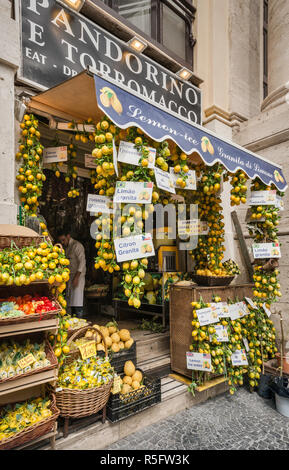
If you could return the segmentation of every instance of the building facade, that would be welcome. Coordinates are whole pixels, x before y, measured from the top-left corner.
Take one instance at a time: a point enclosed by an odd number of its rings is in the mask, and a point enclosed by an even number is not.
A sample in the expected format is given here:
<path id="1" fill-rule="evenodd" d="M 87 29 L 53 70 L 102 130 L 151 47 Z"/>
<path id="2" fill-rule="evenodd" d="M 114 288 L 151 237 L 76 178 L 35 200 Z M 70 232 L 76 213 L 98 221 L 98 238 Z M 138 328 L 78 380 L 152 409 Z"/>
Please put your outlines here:
<path id="1" fill-rule="evenodd" d="M 175 73 L 184 68 L 192 72 L 191 82 L 202 89 L 202 124 L 220 136 L 232 140 L 282 166 L 289 181 L 289 169 L 287 154 L 289 146 L 289 51 L 287 46 L 289 38 L 289 2 L 285 0 L 87 0 L 81 3 L 81 15 L 126 42 L 136 35 L 148 44 L 144 54 L 168 70 Z M 19 120 L 22 96 L 36 93 L 38 89 L 19 80 L 23 57 L 20 38 L 19 2 L 15 0 L 0 0 L 0 89 L 2 118 L 1 122 L 0 223 L 17 223 L 18 197 L 15 185 L 16 164 L 14 159 L 18 138 Z M 289 322 L 286 318 L 289 301 L 289 265 L 287 261 L 289 253 L 288 208 L 288 192 L 285 196 L 285 206 L 279 232 L 282 245 L 281 273 L 282 297 L 275 309 L 283 312 L 286 337 L 289 341 Z M 225 183 L 223 197 L 226 232 L 226 240 L 228 257 L 236 259 L 242 264 L 243 260 L 231 221 L 231 208 L 229 202 L 229 185 Z M 22 0 L 21 3 L 37 14 L 53 0 Z M 249 246 L 250 242 L 246 229 L 245 216 L 248 207 L 244 206 L 237 211 Z M 41 30 L 34 26 L 34 40 L 40 42 Z M 248 281 L 245 266 L 240 281 Z M 277 315 L 273 315 L 277 329 L 279 324 Z M 72 66 L 69 74 L 74 74 Z"/>

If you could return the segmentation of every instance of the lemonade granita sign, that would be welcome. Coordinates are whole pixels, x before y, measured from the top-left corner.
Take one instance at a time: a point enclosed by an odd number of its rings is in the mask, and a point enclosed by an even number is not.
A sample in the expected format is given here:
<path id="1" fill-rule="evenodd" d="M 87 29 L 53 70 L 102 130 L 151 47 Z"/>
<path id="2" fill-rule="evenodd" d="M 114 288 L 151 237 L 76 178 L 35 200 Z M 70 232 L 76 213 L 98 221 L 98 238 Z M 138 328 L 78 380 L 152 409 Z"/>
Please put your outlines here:
<path id="1" fill-rule="evenodd" d="M 114 243 L 117 260 L 118 263 L 121 262 L 147 257 L 155 255 L 154 246 L 153 247 L 152 237 L 150 233 L 146 234 L 143 234 L 130 237 L 120 238 L 114 240 Z"/>
<path id="2" fill-rule="evenodd" d="M 141 153 L 136 147 L 134 143 L 125 141 L 120 141 L 119 145 L 118 156 L 118 161 L 120 162 L 138 166 L 140 165 Z M 148 146 L 148 168 L 154 169 L 156 154 L 156 149 Z"/>
<path id="3" fill-rule="evenodd" d="M 121 181 L 117 181 L 115 190 L 114 199 L 114 203 L 131 203 L 150 204 L 152 198 L 153 182 L 141 182 Z"/>
<path id="4" fill-rule="evenodd" d="M 210 354 L 191 352 L 187 352 L 186 355 L 187 365 L 187 369 L 192 370 L 198 370 L 208 372 L 212 371 L 211 370 L 211 356 Z"/>

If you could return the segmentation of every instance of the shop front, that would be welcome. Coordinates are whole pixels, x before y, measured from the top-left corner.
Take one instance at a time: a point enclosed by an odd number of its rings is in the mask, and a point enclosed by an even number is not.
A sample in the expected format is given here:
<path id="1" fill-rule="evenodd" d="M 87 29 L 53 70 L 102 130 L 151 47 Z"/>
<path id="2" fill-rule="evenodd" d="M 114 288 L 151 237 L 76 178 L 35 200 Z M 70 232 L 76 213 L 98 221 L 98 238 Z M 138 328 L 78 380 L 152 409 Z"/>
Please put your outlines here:
<path id="1" fill-rule="evenodd" d="M 19 147 L 16 155 L 19 165 L 16 177 L 20 200 L 17 226 L 1 226 L 1 318 L 1 354 L 7 358 L 0 368 L 0 397 L 5 425 L 0 430 L 0 448 L 17 448 L 50 438 L 54 448 L 56 436 L 63 436 L 58 447 L 63 449 L 70 429 L 79 429 L 77 423 L 92 424 L 101 416 L 103 425 L 96 432 L 100 448 L 146 424 L 229 389 L 232 394 L 247 381 L 252 391 L 258 386 L 267 361 L 275 357 L 277 350 L 270 307 L 281 295 L 278 279 L 278 260 L 281 256 L 278 229 L 283 194 L 287 186 L 281 167 L 210 132 L 201 126 L 201 92 L 193 84 L 178 77 L 80 15 L 57 2 L 32 3 L 21 10 L 23 64 L 18 79 L 26 84 Z M 224 181 L 231 181 L 231 206 L 250 203 L 248 227 L 253 240 L 251 284 L 238 284 L 239 267 L 225 255 L 225 228 L 221 196 Z M 70 295 L 79 266 L 74 271 L 68 247 L 59 245 L 59 234 L 72 236 L 83 244 L 86 261 L 84 304 L 81 314 L 72 315 Z M 105 444 L 99 437 L 105 428 L 110 437 Z M 140 411 L 144 417 L 143 422 L 133 420 Z M 4 405 L 16 403 L 20 413 Z M 28 413 L 31 418 L 28 424 L 21 419 Z M 57 421 L 62 431 L 57 433 Z M 34 88 L 29 95 L 27 86 Z"/>

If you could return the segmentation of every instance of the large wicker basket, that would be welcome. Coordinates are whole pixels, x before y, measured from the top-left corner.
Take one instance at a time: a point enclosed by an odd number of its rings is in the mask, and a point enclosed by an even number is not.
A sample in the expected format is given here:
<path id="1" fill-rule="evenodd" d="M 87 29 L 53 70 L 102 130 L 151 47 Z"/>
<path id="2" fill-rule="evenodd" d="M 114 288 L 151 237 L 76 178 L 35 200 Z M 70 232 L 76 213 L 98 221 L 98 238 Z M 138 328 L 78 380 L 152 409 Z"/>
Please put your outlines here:
<path id="1" fill-rule="evenodd" d="M 98 387 L 85 390 L 76 390 L 63 388 L 56 392 L 56 404 L 60 411 L 60 415 L 66 418 L 72 417 L 75 418 L 79 418 L 92 415 L 97 413 L 105 407 L 109 398 L 113 380 L 111 380 L 108 384 Z M 67 344 L 70 345 L 72 341 L 78 337 L 81 337 L 90 327 L 84 327 L 76 332 L 68 340 Z M 108 357 L 107 349 L 102 332 L 95 328 L 93 328 L 102 338 L 104 342 L 105 352 L 105 357 Z M 77 350 L 77 355 L 74 353 L 65 360 L 70 362 L 78 357 L 80 353 Z"/>
<path id="2" fill-rule="evenodd" d="M 15 375 L 15 376 L 4 379 L 0 379 L 0 384 L 13 381 L 14 380 L 32 375 L 54 369 L 58 367 L 58 362 L 52 348 L 47 339 L 45 341 L 45 351 L 47 359 L 50 361 L 50 365 L 41 368 L 37 368 L 25 373 Z"/>
<path id="3" fill-rule="evenodd" d="M 8 450 L 17 447 L 26 443 L 34 440 L 52 431 L 54 427 L 56 421 L 59 415 L 59 411 L 56 406 L 55 397 L 54 393 L 51 396 L 52 403 L 50 407 L 53 413 L 50 417 L 43 420 L 29 427 L 25 430 L 19 432 L 12 436 L 7 439 L 0 441 L 0 450 Z"/>

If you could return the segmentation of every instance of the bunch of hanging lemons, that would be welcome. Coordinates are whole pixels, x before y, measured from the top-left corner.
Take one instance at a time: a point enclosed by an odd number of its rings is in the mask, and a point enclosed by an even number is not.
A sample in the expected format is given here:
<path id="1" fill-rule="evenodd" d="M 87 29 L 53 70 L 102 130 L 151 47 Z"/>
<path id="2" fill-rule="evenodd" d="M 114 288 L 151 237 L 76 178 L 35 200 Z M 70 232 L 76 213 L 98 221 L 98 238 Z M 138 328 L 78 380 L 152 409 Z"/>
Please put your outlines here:
<path id="1" fill-rule="evenodd" d="M 43 183 L 46 179 L 41 167 L 43 151 L 43 147 L 40 143 L 40 133 L 38 130 L 38 121 L 33 114 L 25 114 L 23 121 L 20 125 L 21 131 L 19 150 L 16 154 L 16 159 L 22 159 L 22 164 L 19 169 L 16 178 L 19 183 L 18 189 L 20 194 L 20 200 L 28 216 L 36 216 L 39 203 L 37 199 L 41 196 Z"/>

